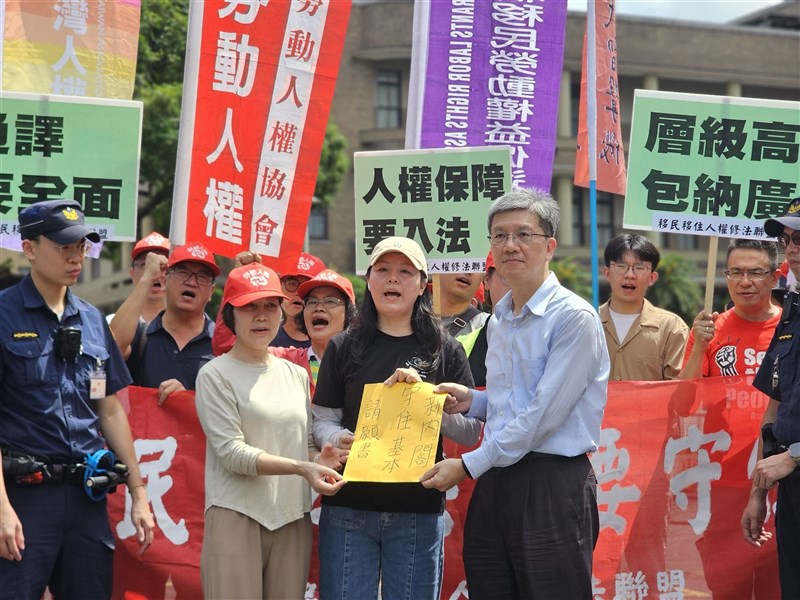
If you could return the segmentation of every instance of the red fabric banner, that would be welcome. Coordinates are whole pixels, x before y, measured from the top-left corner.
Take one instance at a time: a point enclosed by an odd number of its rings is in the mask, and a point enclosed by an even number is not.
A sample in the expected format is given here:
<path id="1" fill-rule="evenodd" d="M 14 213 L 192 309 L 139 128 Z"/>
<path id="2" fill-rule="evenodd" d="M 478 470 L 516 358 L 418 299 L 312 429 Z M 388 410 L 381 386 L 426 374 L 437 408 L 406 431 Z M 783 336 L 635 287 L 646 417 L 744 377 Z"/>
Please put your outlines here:
<path id="1" fill-rule="evenodd" d="M 187 62 L 187 82 L 184 99 L 170 239 L 178 245 L 191 241 L 202 242 L 216 254 L 232 257 L 245 248 L 263 255 L 265 263 L 279 271 L 295 264 L 304 244 L 306 227 L 316 180 L 317 170 L 350 12 L 350 0 L 322 0 L 233 3 L 222 0 L 209 0 L 191 5 Z"/>
<path id="2" fill-rule="evenodd" d="M 596 145 L 597 155 L 594 159 L 597 165 L 597 189 L 619 195 L 625 195 L 627 177 L 621 127 L 621 113 L 617 61 L 615 6 L 614 0 L 597 0 L 595 8 L 596 99 L 594 99 L 597 118 Z M 587 112 L 588 105 L 587 38 L 584 36 L 577 150 L 574 182 L 576 186 L 589 187 L 589 155 Z"/>
<path id="3" fill-rule="evenodd" d="M 194 392 L 185 391 L 172 394 L 162 408 L 157 405 L 157 390 L 132 386 L 120 395 L 126 409 L 134 439 L 134 445 L 157 528 L 153 543 L 142 556 L 130 518 L 130 494 L 118 492 L 107 497 L 112 530 L 118 539 L 115 554 L 114 599 L 160 599 L 165 597 L 165 590 L 169 590 L 169 596 L 189 599 L 202 598 L 199 570 L 204 521 L 204 484 L 205 438 L 195 411 Z"/>
<path id="4" fill-rule="evenodd" d="M 601 531 L 594 557 L 595 598 L 704 597 L 746 599 L 754 589 L 756 598 L 779 598 L 775 540 L 758 549 L 744 542 L 738 522 L 749 497 L 749 473 L 755 463 L 757 438 L 767 399 L 742 377 L 721 377 L 681 382 L 611 382 L 599 450 L 591 457 L 597 477 Z M 158 529 L 153 546 L 141 557 L 136 556 L 139 548 L 125 514 L 126 494 L 110 495 L 111 526 L 119 538 L 116 556 L 115 598 L 200 598 L 199 562 L 203 528 L 203 474 L 205 441 L 195 413 L 192 391 L 174 394 L 162 408 L 157 406 L 155 389 L 128 388 L 129 418 Z M 468 598 L 461 555 L 464 522 L 474 481 L 466 480 L 447 493 L 444 584 L 442 599 Z M 317 598 L 318 564 L 315 546 L 307 598 Z M 444 453 L 455 458 L 466 449 L 446 441 Z M 775 498 L 772 493 L 767 528 L 774 531 Z M 318 503 L 311 520 L 318 522 Z"/>

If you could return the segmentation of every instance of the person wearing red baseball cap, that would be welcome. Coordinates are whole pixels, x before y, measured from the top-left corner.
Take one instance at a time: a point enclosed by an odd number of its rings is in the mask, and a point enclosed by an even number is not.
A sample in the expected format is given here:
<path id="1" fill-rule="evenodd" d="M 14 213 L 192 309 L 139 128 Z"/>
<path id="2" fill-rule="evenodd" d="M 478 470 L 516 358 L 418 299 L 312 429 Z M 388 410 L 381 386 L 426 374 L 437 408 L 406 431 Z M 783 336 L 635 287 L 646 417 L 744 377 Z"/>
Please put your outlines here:
<path id="1" fill-rule="evenodd" d="M 297 315 L 302 314 L 303 308 L 302 298 L 296 293 L 300 285 L 317 275 L 326 268 L 324 262 L 319 258 L 310 254 L 302 252 L 299 257 L 295 268 L 281 274 L 281 284 L 282 290 L 288 301 L 283 303 L 284 323 L 271 345 L 275 347 L 295 347 L 308 348 L 311 343 L 308 336 L 298 329 L 295 319 Z"/>
<path id="2" fill-rule="evenodd" d="M 165 308 L 165 280 L 163 270 L 160 266 L 163 261 L 165 265 L 170 251 L 170 241 L 158 232 L 151 232 L 136 243 L 131 253 L 132 262 L 129 272 L 135 290 L 146 272 L 148 273 L 147 285 L 134 293 L 146 293 L 146 297 L 142 304 L 142 311 L 139 318 L 145 322 L 149 322 L 160 312 Z M 146 270 L 147 259 L 151 254 L 156 255 L 149 261 L 158 263 L 159 268 Z M 106 318 L 110 325 L 116 313 L 111 313 Z"/>
<path id="3" fill-rule="evenodd" d="M 311 395 L 313 399 L 319 369 L 327 345 L 334 336 L 347 328 L 357 314 L 354 291 L 349 279 L 330 269 L 326 269 L 299 286 L 296 292 L 303 302 L 304 310 L 294 317 L 297 329 L 309 337 L 311 345 L 307 348 L 295 348 L 271 347 L 272 353 L 306 368 L 310 377 Z"/>
<path id="4" fill-rule="evenodd" d="M 220 273 L 213 254 L 203 244 L 194 242 L 173 249 L 169 259 L 153 254 L 147 257 L 145 272 L 135 290 L 118 310 L 111 324 L 115 338 L 127 360 L 129 369 L 136 385 L 158 389 L 159 405 L 163 404 L 168 396 L 175 391 L 193 390 L 198 370 L 213 357 L 211 342 L 215 324 L 205 313 L 205 308 L 213 295 L 215 279 Z M 146 324 L 139 319 L 150 282 L 156 279 L 162 271 L 165 278 L 166 308 L 150 322 Z"/>
<path id="5" fill-rule="evenodd" d="M 309 439 L 311 420 L 308 374 L 300 367 L 270 354 L 269 345 L 280 327 L 282 302 L 286 299 L 275 271 L 256 262 L 232 269 L 226 283 L 222 303 L 222 320 L 237 335 L 232 349 L 202 367 L 197 377 L 196 402 L 198 417 L 206 435 L 205 494 L 205 523 L 201 564 L 203 590 L 205 597 L 268 598 L 303 598 L 311 559 L 311 488 L 323 495 L 333 495 L 346 483 L 337 471 L 346 453 L 327 445 L 320 452 Z"/>

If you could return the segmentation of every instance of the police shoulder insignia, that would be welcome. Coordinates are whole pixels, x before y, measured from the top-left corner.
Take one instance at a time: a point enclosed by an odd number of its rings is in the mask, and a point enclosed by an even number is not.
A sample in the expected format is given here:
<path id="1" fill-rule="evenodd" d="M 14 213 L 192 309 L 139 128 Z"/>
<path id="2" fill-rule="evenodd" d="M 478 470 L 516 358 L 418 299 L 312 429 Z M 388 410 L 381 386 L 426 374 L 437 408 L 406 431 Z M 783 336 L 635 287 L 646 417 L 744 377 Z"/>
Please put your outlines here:
<path id="1" fill-rule="evenodd" d="M 778 336 L 778 340 L 783 341 L 790 340 L 793 338 L 793 334 L 789 333 L 787 334 L 785 334 Z"/>
<path id="2" fill-rule="evenodd" d="M 12 335 L 13 339 L 35 339 L 39 337 L 37 332 L 14 332 Z"/>

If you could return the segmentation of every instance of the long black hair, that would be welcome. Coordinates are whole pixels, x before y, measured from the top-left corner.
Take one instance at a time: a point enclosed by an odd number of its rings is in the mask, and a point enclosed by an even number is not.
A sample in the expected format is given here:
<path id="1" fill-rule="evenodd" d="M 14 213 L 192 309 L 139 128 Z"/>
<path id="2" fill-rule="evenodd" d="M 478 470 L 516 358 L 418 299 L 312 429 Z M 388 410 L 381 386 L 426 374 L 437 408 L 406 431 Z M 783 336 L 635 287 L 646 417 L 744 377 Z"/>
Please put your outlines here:
<path id="1" fill-rule="evenodd" d="M 435 370 L 438 366 L 441 358 L 443 329 L 439 317 L 434 313 L 431 294 L 426 285 L 423 293 L 416 298 L 412 311 L 411 320 L 411 328 L 423 351 L 422 362 L 420 368 L 429 372 Z M 349 328 L 349 333 L 352 354 L 356 364 L 362 364 L 368 360 L 369 348 L 376 338 L 378 330 L 378 315 L 377 308 L 372 298 L 371 293 L 367 292 L 357 317 Z M 423 284 L 427 279 L 426 275 L 420 271 L 420 275 Z M 366 272 L 368 277 L 371 269 Z"/>

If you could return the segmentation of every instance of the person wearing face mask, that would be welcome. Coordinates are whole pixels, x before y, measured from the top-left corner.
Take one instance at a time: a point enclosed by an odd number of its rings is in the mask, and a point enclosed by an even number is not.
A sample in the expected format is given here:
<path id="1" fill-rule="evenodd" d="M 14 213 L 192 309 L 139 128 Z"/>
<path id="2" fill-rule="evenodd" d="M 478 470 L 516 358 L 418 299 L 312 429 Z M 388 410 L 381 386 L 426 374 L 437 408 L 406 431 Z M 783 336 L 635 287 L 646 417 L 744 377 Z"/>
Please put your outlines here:
<path id="1" fill-rule="evenodd" d="M 427 289 L 427 263 L 419 244 L 407 238 L 391 237 L 379 242 L 372 251 L 367 272 L 368 291 L 355 323 L 328 344 L 320 370 L 314 400 L 314 434 L 318 445 L 326 442 L 349 450 L 358 417 L 364 385 L 384 381 L 402 371 L 432 383 L 454 378 L 466 385 L 473 385 L 464 349 L 443 330 L 433 311 L 431 296 Z M 383 598 L 438 599 L 441 586 L 444 525 L 444 494 L 435 490 L 425 490 L 420 483 L 373 483 L 351 482 L 334 497 L 323 498 L 319 537 L 320 575 L 320 596 L 322 600 L 344 598 L 375 599 L 380 592 Z M 442 433 L 460 443 L 470 445 L 477 441 L 481 423 L 458 416 L 443 416 Z M 441 459 L 442 447 L 440 439 L 436 455 Z"/>
<path id="2" fill-rule="evenodd" d="M 283 293 L 276 272 L 255 262 L 232 270 L 227 279 L 222 304 L 223 321 L 237 335 L 231 350 L 207 363 L 198 373 L 196 395 L 197 413 L 206 436 L 205 521 L 201 567 L 204 595 L 208 598 L 304 598 L 311 554 L 311 488 L 321 494 L 335 494 L 346 482 L 330 467 L 338 468 L 346 454 L 327 444 L 320 453 L 312 438 L 308 374 L 301 368 L 270 353 L 268 347 L 280 327 Z"/>

